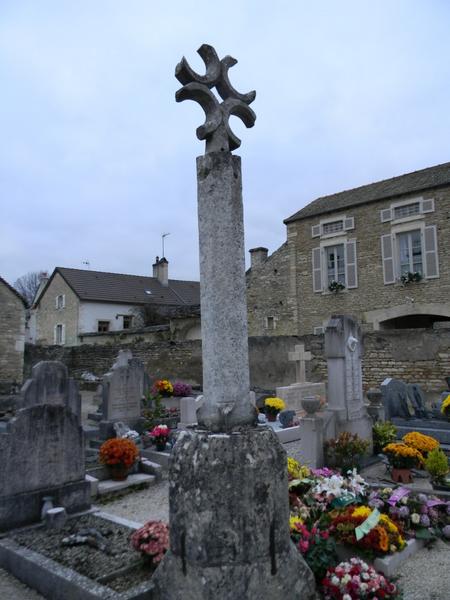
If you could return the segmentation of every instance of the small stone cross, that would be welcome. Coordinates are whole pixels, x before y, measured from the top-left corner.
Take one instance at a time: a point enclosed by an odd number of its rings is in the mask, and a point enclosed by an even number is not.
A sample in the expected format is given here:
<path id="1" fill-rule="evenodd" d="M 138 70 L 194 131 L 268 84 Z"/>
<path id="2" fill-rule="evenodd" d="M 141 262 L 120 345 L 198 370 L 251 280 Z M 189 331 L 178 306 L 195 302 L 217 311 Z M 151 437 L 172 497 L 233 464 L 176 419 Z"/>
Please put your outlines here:
<path id="1" fill-rule="evenodd" d="M 306 361 L 312 360 L 312 356 L 310 351 L 305 352 L 304 344 L 300 344 L 295 346 L 293 352 L 288 352 L 288 357 L 289 361 L 295 361 L 296 373 L 296 383 L 302 383 L 306 382 Z"/>

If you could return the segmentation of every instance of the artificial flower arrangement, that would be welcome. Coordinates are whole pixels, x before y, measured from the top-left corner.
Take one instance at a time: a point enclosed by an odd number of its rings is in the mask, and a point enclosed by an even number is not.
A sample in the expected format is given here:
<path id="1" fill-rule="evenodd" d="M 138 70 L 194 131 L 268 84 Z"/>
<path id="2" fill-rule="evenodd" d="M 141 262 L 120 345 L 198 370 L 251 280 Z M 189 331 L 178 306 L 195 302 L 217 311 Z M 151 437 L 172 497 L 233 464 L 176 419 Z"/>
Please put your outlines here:
<path id="1" fill-rule="evenodd" d="M 324 600 L 359 600 L 381 598 L 388 600 L 393 600 L 400 597 L 398 587 L 387 578 L 365 562 L 358 558 L 351 558 L 350 561 L 345 561 L 340 563 L 336 566 L 328 569 L 325 576 L 321 582 Z"/>
<path id="2" fill-rule="evenodd" d="M 170 432 L 170 430 L 167 425 L 159 425 L 150 430 L 150 435 L 154 442 L 158 445 L 166 445 Z"/>
<path id="3" fill-rule="evenodd" d="M 337 562 L 336 544 L 334 539 L 330 535 L 329 529 L 320 529 L 320 523 L 316 523 L 309 527 L 302 523 L 299 518 L 293 522 L 291 518 L 291 538 L 304 558 L 318 580 L 324 576 L 329 565 Z"/>
<path id="4" fill-rule="evenodd" d="M 414 431 L 410 432 L 403 436 L 402 441 L 407 445 L 415 449 L 421 453 L 424 457 L 431 451 L 439 447 L 439 442 L 434 438 L 430 436 L 423 434 L 419 432 Z"/>
<path id="5" fill-rule="evenodd" d="M 290 457 L 287 458 L 288 478 L 290 480 L 301 480 L 310 476 L 311 472 L 309 468 L 305 465 L 301 465 L 298 461 Z"/>
<path id="6" fill-rule="evenodd" d="M 280 398 L 276 397 L 270 397 L 265 399 L 264 403 L 265 409 L 265 414 L 275 416 L 281 411 L 285 409 L 285 405 L 284 401 Z"/>
<path id="7" fill-rule="evenodd" d="M 102 444 L 99 453 L 99 459 L 102 464 L 111 465 L 123 465 L 129 468 L 135 463 L 139 455 L 138 448 L 134 442 L 125 438 L 111 438 Z"/>
<path id="8" fill-rule="evenodd" d="M 416 449 L 409 446 L 402 442 L 391 443 L 383 448 L 383 452 L 387 457 L 390 463 L 394 468 L 405 469 L 418 468 L 423 464 L 424 460 L 423 455 Z"/>
<path id="9" fill-rule="evenodd" d="M 450 393 L 442 402 L 440 409 L 440 411 L 445 417 L 450 418 Z"/>
<path id="10" fill-rule="evenodd" d="M 148 558 L 151 564 L 156 567 L 162 559 L 164 555 L 169 548 L 169 529 L 167 525 L 161 521 L 149 521 L 142 527 L 134 532 L 131 537 L 131 543 L 133 548 L 147 558 Z"/>
<path id="11" fill-rule="evenodd" d="M 384 513 L 389 514 L 393 521 L 399 525 L 405 535 L 410 538 L 432 539 L 439 537 L 446 537 L 446 533 L 450 533 L 450 501 L 444 501 L 434 496 L 421 493 L 416 494 L 407 488 L 401 487 L 395 489 L 388 487 L 372 491 L 368 498 L 368 506 L 375 508 Z"/>
<path id="12" fill-rule="evenodd" d="M 164 397 L 173 396 L 173 385 L 169 380 L 165 379 L 155 380 L 151 389 L 151 394 L 155 396 L 160 395 Z"/>
<path id="13" fill-rule="evenodd" d="M 391 520 L 389 516 L 367 506 L 357 506 L 352 505 L 347 507 L 334 518 L 331 525 L 334 537 L 342 543 L 357 547 L 369 552 L 375 556 L 400 551 L 404 548 L 406 544 L 401 534 L 399 527 Z M 373 521 L 369 524 L 368 517 L 372 517 Z M 358 528 L 360 528 L 360 534 L 358 534 Z M 364 526 L 367 521 L 368 527 Z"/>

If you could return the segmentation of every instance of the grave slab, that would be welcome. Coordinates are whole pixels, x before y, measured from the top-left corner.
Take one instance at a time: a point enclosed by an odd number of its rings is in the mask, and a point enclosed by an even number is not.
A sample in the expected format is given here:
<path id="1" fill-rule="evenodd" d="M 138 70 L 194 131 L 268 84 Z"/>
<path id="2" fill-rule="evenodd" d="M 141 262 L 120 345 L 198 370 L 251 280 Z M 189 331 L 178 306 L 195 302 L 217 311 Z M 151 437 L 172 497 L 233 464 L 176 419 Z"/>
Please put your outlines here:
<path id="1" fill-rule="evenodd" d="M 138 486 L 144 484 L 153 484 L 155 481 L 155 476 L 143 473 L 136 474 L 132 474 L 128 475 L 127 479 L 123 481 L 105 480 L 98 482 L 98 495 L 101 496 L 109 494 L 126 489 Z"/>

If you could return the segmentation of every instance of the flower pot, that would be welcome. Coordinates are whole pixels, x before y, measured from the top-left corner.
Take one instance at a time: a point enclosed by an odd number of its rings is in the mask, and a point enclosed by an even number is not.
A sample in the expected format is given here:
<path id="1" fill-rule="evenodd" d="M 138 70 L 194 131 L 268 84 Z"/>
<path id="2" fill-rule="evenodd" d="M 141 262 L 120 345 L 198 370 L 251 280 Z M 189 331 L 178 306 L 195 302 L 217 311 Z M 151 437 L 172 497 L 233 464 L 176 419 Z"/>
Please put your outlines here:
<path id="1" fill-rule="evenodd" d="M 267 420 L 270 422 L 275 422 L 277 417 L 277 414 L 270 413 L 266 413 Z"/>
<path id="2" fill-rule="evenodd" d="M 411 469 L 403 468 L 399 468 L 393 467 L 392 469 L 391 476 L 392 480 L 397 483 L 411 483 L 413 480 L 411 472 Z"/>
<path id="3" fill-rule="evenodd" d="M 166 448 L 167 442 L 165 441 L 163 442 L 158 442 L 154 445 L 156 445 L 156 450 L 160 452 L 164 452 Z"/>
<path id="4" fill-rule="evenodd" d="M 121 481 L 126 480 L 129 472 L 129 467 L 122 463 L 117 463 L 119 464 L 108 465 L 108 469 L 110 474 L 111 479 L 115 481 Z"/>
<path id="5" fill-rule="evenodd" d="M 306 412 L 308 416 L 312 416 L 319 410 L 320 406 L 320 398 L 315 396 L 307 396 L 309 397 L 304 397 L 301 401 L 302 407 Z"/>

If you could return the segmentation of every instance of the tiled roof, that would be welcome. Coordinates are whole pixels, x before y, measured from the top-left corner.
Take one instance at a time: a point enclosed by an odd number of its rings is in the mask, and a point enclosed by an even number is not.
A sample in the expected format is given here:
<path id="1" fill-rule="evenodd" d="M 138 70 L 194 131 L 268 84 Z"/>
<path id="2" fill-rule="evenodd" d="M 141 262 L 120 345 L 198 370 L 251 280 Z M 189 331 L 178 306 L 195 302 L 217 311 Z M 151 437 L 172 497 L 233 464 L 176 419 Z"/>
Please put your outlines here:
<path id="1" fill-rule="evenodd" d="M 0 278 L 0 283 L 2 283 L 13 293 L 21 300 L 25 307 L 27 307 L 27 303 L 24 297 L 12 286 L 5 280 L 1 277 Z"/>
<path id="2" fill-rule="evenodd" d="M 60 274 L 75 293 L 81 300 L 133 304 L 194 305 L 200 304 L 200 295 L 199 282 L 174 280 L 169 279 L 168 286 L 163 286 L 156 278 L 141 276 L 103 272 L 68 268 L 56 267 L 54 272 L 47 285 L 48 286 L 56 273 Z M 40 297 L 44 295 L 45 289 Z"/>
<path id="3" fill-rule="evenodd" d="M 315 200 L 288 218 L 284 220 L 285 224 L 303 219 L 379 200 L 406 194 L 418 192 L 450 184 L 450 162 L 442 164 L 399 176 L 319 198 Z"/>

